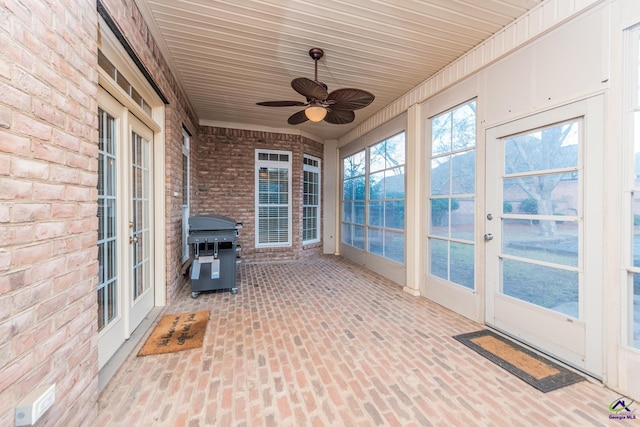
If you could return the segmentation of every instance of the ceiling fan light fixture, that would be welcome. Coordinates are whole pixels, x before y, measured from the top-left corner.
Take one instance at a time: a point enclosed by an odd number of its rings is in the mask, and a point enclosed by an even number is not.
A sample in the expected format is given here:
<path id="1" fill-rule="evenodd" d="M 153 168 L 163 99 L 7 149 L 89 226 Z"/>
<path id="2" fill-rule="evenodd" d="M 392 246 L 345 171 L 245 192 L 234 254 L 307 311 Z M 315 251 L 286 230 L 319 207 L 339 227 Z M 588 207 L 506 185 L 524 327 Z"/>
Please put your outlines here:
<path id="1" fill-rule="evenodd" d="M 305 115 L 310 121 L 315 122 L 319 122 L 323 120 L 326 116 L 328 111 L 324 108 L 320 106 L 310 106 L 303 111 L 305 111 Z"/>

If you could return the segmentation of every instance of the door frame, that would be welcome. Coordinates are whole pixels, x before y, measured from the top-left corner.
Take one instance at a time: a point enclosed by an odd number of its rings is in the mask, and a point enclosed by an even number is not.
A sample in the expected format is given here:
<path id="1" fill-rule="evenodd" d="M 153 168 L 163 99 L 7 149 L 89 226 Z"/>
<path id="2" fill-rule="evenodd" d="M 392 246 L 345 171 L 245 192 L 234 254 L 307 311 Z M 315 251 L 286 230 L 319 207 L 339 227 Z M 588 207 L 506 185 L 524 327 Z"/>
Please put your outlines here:
<path id="1" fill-rule="evenodd" d="M 130 53 L 126 51 L 103 18 L 99 16 L 98 25 L 99 31 L 98 46 L 100 50 L 146 101 L 151 109 L 151 114 L 146 111 L 131 98 L 128 93 L 123 90 L 107 72 L 100 67 L 97 67 L 98 79 L 98 104 L 102 107 L 109 102 L 104 99 L 113 99 L 123 118 L 125 110 L 137 118 L 153 132 L 153 138 L 150 142 L 153 146 L 153 155 L 151 160 L 153 164 L 153 186 L 152 190 L 155 196 L 153 203 L 154 242 L 152 248 L 152 254 L 154 258 L 153 281 L 152 285 L 154 289 L 154 307 L 166 305 L 167 296 L 166 249 L 166 191 L 165 187 L 166 167 L 165 128 L 165 109 L 163 100 L 132 60 Z M 111 349 L 107 351 L 98 347 L 99 370 L 106 364 L 117 349 Z M 100 343 L 100 337 L 109 329 L 109 325 L 97 335 Z M 125 330 L 125 340 L 131 336 L 132 330 Z M 124 125 L 129 132 L 129 126 Z M 128 228 L 128 218 L 125 224 Z"/>
<path id="2" fill-rule="evenodd" d="M 527 327 L 511 327 L 491 318 L 495 313 L 494 296 L 498 293 L 499 281 L 499 270 L 495 255 L 500 253 L 500 249 L 486 249 L 490 245 L 499 245 L 500 238 L 484 242 L 485 270 L 484 286 L 485 290 L 485 319 L 486 324 L 553 356 L 597 378 L 601 378 L 603 374 L 603 358 L 604 336 L 603 323 L 604 299 L 602 247 L 604 237 L 602 200 L 604 192 L 603 182 L 604 172 L 604 95 L 598 95 L 485 129 L 487 161 L 503 161 L 499 159 L 489 159 L 490 146 L 499 142 L 501 138 L 582 116 L 584 136 L 580 150 L 582 157 L 582 187 L 580 197 L 582 208 L 582 239 L 581 243 L 582 257 L 579 261 L 580 289 L 580 318 L 577 323 L 584 323 L 584 343 L 575 342 L 576 337 L 565 331 L 568 340 L 573 341 L 574 346 L 584 346 L 584 355 L 558 347 L 541 336 L 537 336 Z M 487 213 L 500 204 L 502 191 L 499 187 L 502 174 L 498 172 L 494 181 L 490 180 L 491 169 L 487 168 L 485 193 L 484 232 L 499 236 L 501 222 L 497 213 L 492 221 L 486 219 Z M 559 321 L 541 325 L 548 330 L 558 327 L 561 331 L 576 320 L 560 314 L 549 312 L 549 316 Z M 522 316 L 524 312 L 537 312 L 536 307 L 523 307 L 519 310 L 513 310 L 512 316 Z"/>

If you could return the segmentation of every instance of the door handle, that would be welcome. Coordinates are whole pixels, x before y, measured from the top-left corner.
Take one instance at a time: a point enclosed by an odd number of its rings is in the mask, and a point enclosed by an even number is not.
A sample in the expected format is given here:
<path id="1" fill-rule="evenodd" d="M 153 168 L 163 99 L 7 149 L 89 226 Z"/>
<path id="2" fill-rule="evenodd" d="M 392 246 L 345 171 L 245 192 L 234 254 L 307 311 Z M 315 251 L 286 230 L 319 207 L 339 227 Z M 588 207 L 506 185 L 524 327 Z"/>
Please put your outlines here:
<path id="1" fill-rule="evenodd" d="M 130 244 L 137 243 L 138 243 L 138 237 L 131 236 L 129 240 L 130 242 Z"/>
<path id="2" fill-rule="evenodd" d="M 488 233 L 484 235 L 484 237 L 485 241 L 489 241 L 493 239 L 494 236 L 490 233 Z"/>

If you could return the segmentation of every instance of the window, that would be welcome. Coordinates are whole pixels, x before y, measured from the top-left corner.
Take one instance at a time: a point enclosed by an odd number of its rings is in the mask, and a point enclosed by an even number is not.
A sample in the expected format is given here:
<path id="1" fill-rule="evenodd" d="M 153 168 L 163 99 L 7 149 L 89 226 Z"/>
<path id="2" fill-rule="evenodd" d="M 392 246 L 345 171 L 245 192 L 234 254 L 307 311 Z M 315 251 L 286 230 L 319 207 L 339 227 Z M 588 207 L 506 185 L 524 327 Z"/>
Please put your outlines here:
<path id="1" fill-rule="evenodd" d="M 404 262 L 405 195 L 405 133 L 401 132 L 350 156 L 343 160 L 342 243 L 402 263 Z"/>
<path id="2" fill-rule="evenodd" d="M 189 255 L 188 235 L 189 231 L 188 226 L 188 220 L 190 213 L 190 135 L 183 127 L 182 134 L 182 213 L 182 235 L 181 233 L 182 261 L 184 262 L 189 258 L 190 254 Z"/>
<path id="3" fill-rule="evenodd" d="M 320 241 L 319 235 L 320 229 L 320 159 L 311 156 L 305 155 L 303 161 L 303 225 L 302 229 L 303 235 L 303 244 L 314 243 Z"/>
<path id="4" fill-rule="evenodd" d="M 152 110 L 149 104 L 138 92 L 133 86 L 113 64 L 106 57 L 101 50 L 98 50 L 98 65 L 124 90 L 126 94 L 130 96 L 133 101 L 144 110 L 147 115 L 152 116 Z"/>
<path id="5" fill-rule="evenodd" d="M 268 247 L 291 246 L 291 168 L 291 151 L 256 150 L 256 175 L 255 179 L 256 191 L 256 247 Z"/>
<path id="6" fill-rule="evenodd" d="M 475 155 L 476 133 L 476 104 L 474 100 L 430 119 L 431 124 L 430 187 L 429 203 L 430 207 L 430 215 L 428 239 L 429 251 L 429 274 L 474 290 L 474 229 L 475 207 Z"/>
<path id="7" fill-rule="evenodd" d="M 629 94 L 626 110 L 626 123 L 631 130 L 625 134 L 629 136 L 627 142 L 627 151 L 630 155 L 625 156 L 626 162 L 626 186 L 628 191 L 624 192 L 630 207 L 628 215 L 629 231 L 630 235 L 627 260 L 627 275 L 626 294 L 621 301 L 626 302 L 627 322 L 625 344 L 640 350 L 640 177 L 640 55 L 640 25 L 628 30 L 627 61 L 628 78 L 626 82 L 627 90 L 623 91 Z"/>

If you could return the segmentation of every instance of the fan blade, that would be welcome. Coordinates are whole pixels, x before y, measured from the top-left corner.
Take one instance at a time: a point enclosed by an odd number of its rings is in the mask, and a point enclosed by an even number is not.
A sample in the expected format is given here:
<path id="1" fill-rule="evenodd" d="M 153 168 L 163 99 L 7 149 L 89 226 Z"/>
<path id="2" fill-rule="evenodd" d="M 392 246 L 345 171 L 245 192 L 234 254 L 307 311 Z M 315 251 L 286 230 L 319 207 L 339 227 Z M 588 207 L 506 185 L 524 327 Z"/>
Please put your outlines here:
<path id="1" fill-rule="evenodd" d="M 369 105 L 375 99 L 374 95 L 366 91 L 357 89 L 348 88 L 344 88 L 333 91 L 329 94 L 326 101 L 334 101 L 334 103 L 329 102 L 330 108 L 340 110 L 354 110 L 363 108 Z"/>
<path id="2" fill-rule="evenodd" d="M 292 80 L 291 84 L 292 88 L 302 95 L 310 99 L 321 100 L 321 101 L 326 99 L 328 95 L 327 90 L 320 84 L 314 81 L 303 77 Z"/>
<path id="3" fill-rule="evenodd" d="M 308 120 L 308 119 L 305 114 L 305 110 L 302 110 L 292 115 L 288 118 L 288 123 L 292 125 L 295 125 L 300 124 Z"/>
<path id="4" fill-rule="evenodd" d="M 336 110 L 328 109 L 327 115 L 324 119 L 326 122 L 334 124 L 344 124 L 351 123 L 355 118 L 355 113 L 350 110 Z"/>
<path id="5" fill-rule="evenodd" d="M 256 105 L 266 106 L 273 107 L 280 107 L 299 106 L 303 106 L 307 105 L 306 103 L 299 101 L 266 101 L 264 102 L 257 102 Z"/>

